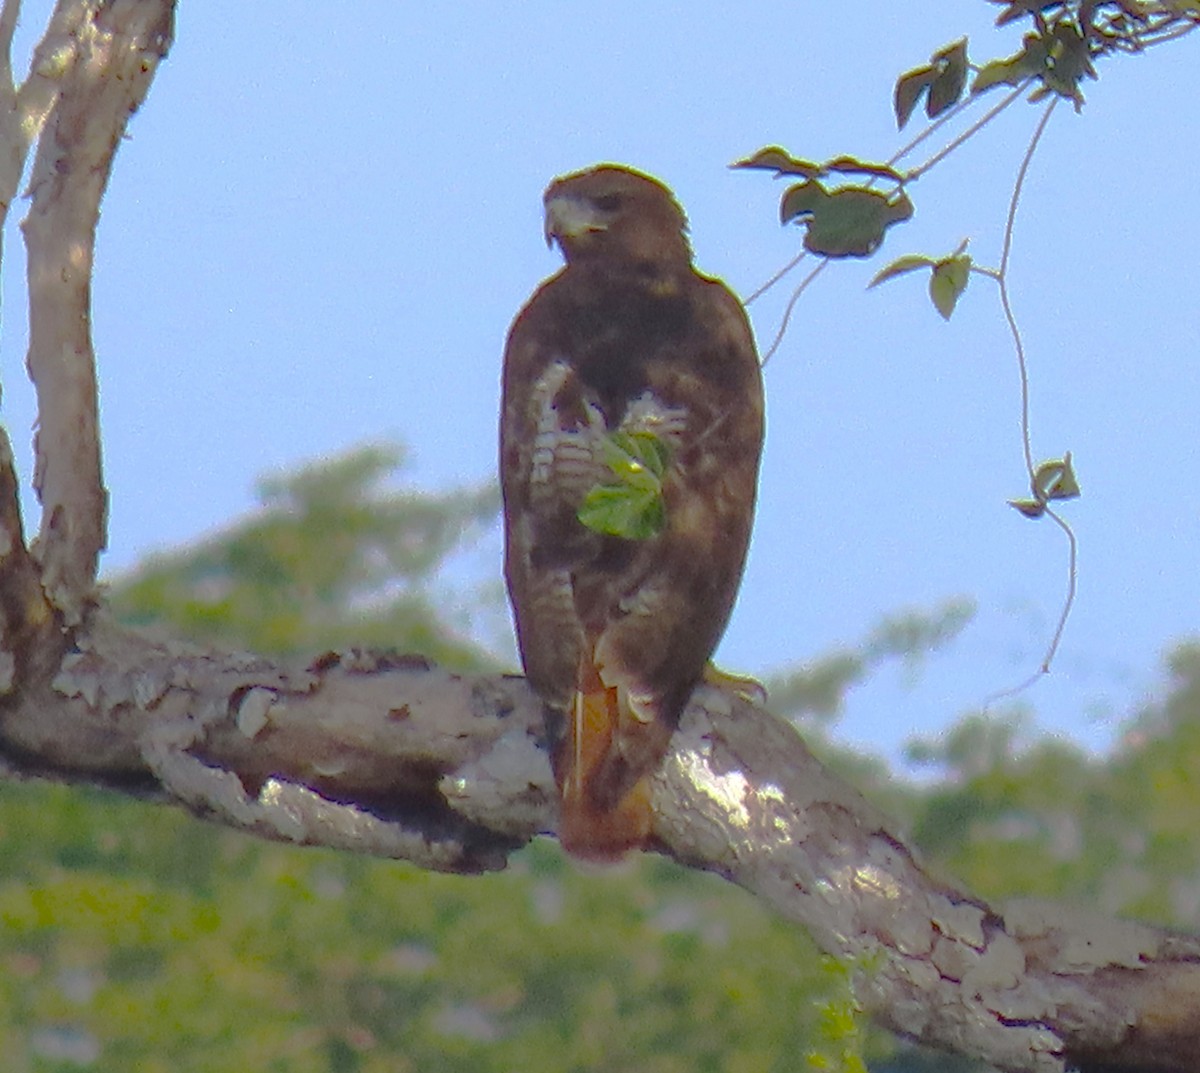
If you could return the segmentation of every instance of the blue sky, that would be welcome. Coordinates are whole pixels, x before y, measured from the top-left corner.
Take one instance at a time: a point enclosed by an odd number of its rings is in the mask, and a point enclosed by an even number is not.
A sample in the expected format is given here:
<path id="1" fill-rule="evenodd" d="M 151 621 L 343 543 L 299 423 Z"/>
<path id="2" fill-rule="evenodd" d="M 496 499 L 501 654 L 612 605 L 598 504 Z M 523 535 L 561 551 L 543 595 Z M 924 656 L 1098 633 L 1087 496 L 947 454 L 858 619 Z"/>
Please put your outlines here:
<path id="1" fill-rule="evenodd" d="M 602 160 L 629 162 L 667 180 L 689 212 L 698 263 L 747 295 L 798 250 L 799 233 L 776 224 L 778 185 L 765 174 L 730 172 L 725 164 L 771 142 L 813 159 L 847 152 L 882 159 L 901 143 L 889 107 L 894 76 L 965 32 L 980 60 L 1012 52 L 1019 33 L 992 29 L 995 5 L 976 0 L 869 0 L 832 9 L 801 3 L 622 2 L 254 4 L 181 4 L 177 41 L 120 153 L 101 221 L 94 305 L 112 519 L 108 572 L 205 533 L 251 508 L 256 476 L 380 438 L 404 438 L 414 451 L 416 480 L 432 488 L 493 473 L 500 351 L 511 316 L 558 259 L 541 241 L 540 193 L 551 176 Z M 911 733 L 930 733 L 1036 668 L 1062 602 L 1066 548 L 1055 528 L 1021 520 L 1004 502 L 1023 493 L 1017 372 L 993 287 L 975 278 L 948 326 L 930 308 L 916 277 L 865 290 L 880 262 L 835 264 L 800 302 L 788 337 L 767 368 L 769 431 L 756 535 L 741 600 L 719 657 L 725 666 L 758 674 L 857 640 L 885 614 L 965 595 L 978 601 L 976 622 L 914 680 L 895 670 L 851 694 L 843 737 L 892 754 Z M 1031 364 L 1035 457 L 1074 453 L 1085 496 L 1065 509 L 1080 538 L 1079 599 L 1053 673 L 1026 696 L 1038 727 L 1104 746 L 1124 713 L 1161 686 L 1161 654 L 1199 624 L 1196 413 L 1200 412 L 1195 257 L 1200 246 L 1197 36 L 1146 55 L 1107 62 L 1081 116 L 1060 107 L 1032 168 L 1017 223 L 1011 285 Z M 980 262 L 996 264 L 1009 189 L 1038 113 L 1021 105 L 914 187 L 917 217 L 889 239 L 883 255 L 949 251 L 966 237 Z M 3 411 L 26 466 L 32 411 L 22 372 L 20 238 L 10 229 L 4 278 Z M 763 346 L 776 330 L 786 286 L 751 309 Z M 500 540 L 493 534 L 483 553 L 498 577 Z M 28 4 L 29 29 L 48 5 Z"/>

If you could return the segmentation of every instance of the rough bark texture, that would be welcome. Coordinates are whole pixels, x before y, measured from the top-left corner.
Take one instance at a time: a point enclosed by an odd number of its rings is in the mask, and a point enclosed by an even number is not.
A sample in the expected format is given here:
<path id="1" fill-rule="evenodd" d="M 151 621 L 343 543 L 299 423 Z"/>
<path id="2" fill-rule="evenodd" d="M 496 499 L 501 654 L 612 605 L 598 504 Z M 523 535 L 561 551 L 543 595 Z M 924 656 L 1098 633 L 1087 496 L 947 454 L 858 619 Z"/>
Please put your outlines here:
<path id="1" fill-rule="evenodd" d="M 35 481 L 45 513 L 32 551 L 24 542 L 9 441 L 0 430 L 0 772 L 94 782 L 183 805 L 204 816 L 273 839 L 406 859 L 424 868 L 466 873 L 502 868 L 513 849 L 556 826 L 556 793 L 541 738 L 541 707 L 519 677 L 456 677 L 413 658 L 355 650 L 288 665 L 237 652 L 205 650 L 120 629 L 94 601 L 93 586 L 105 515 L 90 327 L 90 276 L 98 206 L 128 117 L 141 100 L 172 36 L 172 0 L 62 0 L 22 86 L 14 87 L 8 55 L 19 3 L 3 0 L 0 17 L 0 223 L 14 197 L 31 144 L 40 135 L 27 223 L 31 314 L 29 369 L 38 391 L 40 423 Z M 861 965 L 859 989 L 875 1016 L 900 1033 L 1023 1073 L 1058 1073 L 1074 1066 L 1092 1073 L 1190 1073 L 1200 1054 L 1200 939 L 1039 902 L 992 907 L 928 870 L 887 819 L 815 761 L 792 727 L 744 700 L 705 686 L 693 698 L 654 786 L 655 835 L 660 852 L 736 882 L 806 928 L 823 948 Z"/>
<path id="2" fill-rule="evenodd" d="M 168 0 L 110 0 L 93 5 L 60 5 L 60 11 L 83 14 L 66 29 L 65 39 L 40 75 L 57 82 L 57 91 L 40 137 L 30 183 L 33 204 L 23 226 L 28 253 L 30 340 L 27 364 L 38 393 L 39 425 L 34 484 L 43 505 L 42 527 L 32 551 L 41 564 L 43 585 L 50 600 L 69 625 L 77 622 L 95 578 L 99 554 L 106 540 L 107 494 L 102 483 L 94 359 L 90 327 L 92 262 L 99 206 L 128 117 L 140 104 L 172 36 L 174 4 Z"/>
<path id="3" fill-rule="evenodd" d="M 466 873 L 502 868 L 513 849 L 556 826 L 554 783 L 542 744 L 540 706 L 519 677 L 458 677 L 410 658 L 363 652 L 327 654 L 305 664 L 285 665 L 242 653 L 204 650 L 123 630 L 98 611 L 89 616 L 53 675 L 25 676 L 2 716 L 2 743 L 9 765 L 29 772 L 98 782 L 182 804 L 203 816 L 274 839 L 401 858 L 430 869 Z M 863 964 L 859 991 L 876 1017 L 898 1032 L 1014 1070 L 1193 1070 L 1200 1050 L 1200 939 L 1060 906 L 1030 902 L 993 907 L 927 870 L 887 819 L 815 760 L 791 726 L 740 698 L 703 686 L 694 698 L 655 786 L 656 835 L 662 852 L 738 883 L 808 930 L 824 949 Z"/>

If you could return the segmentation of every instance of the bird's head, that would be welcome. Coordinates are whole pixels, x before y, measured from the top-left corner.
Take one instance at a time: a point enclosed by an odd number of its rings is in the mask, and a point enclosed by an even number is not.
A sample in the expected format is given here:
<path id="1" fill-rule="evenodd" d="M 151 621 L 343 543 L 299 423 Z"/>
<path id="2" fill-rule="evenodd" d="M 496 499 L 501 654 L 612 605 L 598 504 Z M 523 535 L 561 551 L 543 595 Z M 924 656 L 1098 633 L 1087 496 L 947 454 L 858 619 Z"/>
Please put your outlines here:
<path id="1" fill-rule="evenodd" d="M 687 237 L 687 223 L 682 209 L 666 186 L 650 176 L 621 165 L 603 164 L 555 179 L 544 193 L 546 243 L 558 243 L 567 262 L 601 259 L 630 262 L 690 264 L 691 252 Z"/>

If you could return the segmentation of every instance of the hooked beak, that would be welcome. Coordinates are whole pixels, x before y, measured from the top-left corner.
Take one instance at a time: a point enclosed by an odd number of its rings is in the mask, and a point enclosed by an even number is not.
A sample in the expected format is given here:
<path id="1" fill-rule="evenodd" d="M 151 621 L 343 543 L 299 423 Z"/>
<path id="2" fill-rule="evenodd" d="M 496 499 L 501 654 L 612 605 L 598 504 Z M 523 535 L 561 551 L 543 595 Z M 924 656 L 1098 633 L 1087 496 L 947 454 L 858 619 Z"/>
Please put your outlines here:
<path id="1" fill-rule="evenodd" d="M 547 198 L 545 202 L 544 233 L 548 247 L 556 240 L 561 243 L 577 238 L 586 233 L 603 231 L 607 229 L 607 224 L 602 220 L 594 207 L 587 201 L 564 195 L 555 195 Z"/>

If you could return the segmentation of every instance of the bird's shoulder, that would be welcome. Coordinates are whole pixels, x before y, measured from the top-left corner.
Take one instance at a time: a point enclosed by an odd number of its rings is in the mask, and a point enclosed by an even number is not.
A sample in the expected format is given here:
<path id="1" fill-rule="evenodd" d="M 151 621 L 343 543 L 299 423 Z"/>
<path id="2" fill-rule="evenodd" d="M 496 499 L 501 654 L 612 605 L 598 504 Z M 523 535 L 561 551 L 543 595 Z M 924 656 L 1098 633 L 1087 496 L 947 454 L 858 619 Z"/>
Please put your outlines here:
<path id="1" fill-rule="evenodd" d="M 692 268 L 654 271 L 654 266 L 622 267 L 592 264 L 566 266 L 541 284 L 519 312 L 509 332 L 506 349 L 510 358 L 529 347 L 580 345 L 621 335 L 666 340 L 688 339 L 691 344 L 732 341 L 753 351 L 753 341 L 745 309 L 737 297 L 723 281 Z"/>

